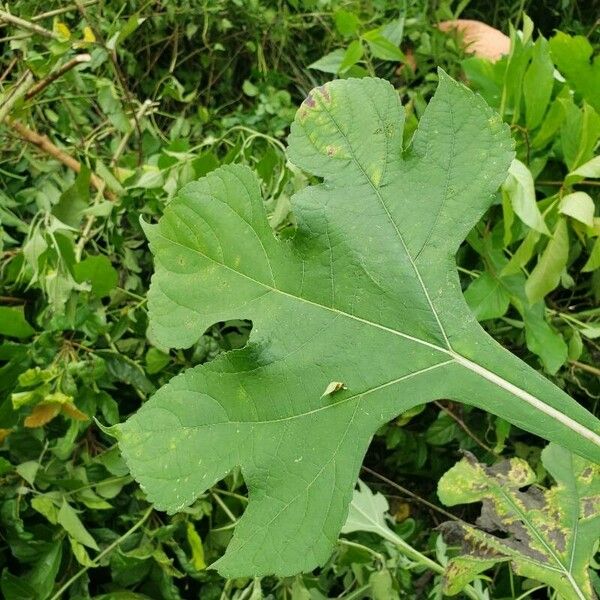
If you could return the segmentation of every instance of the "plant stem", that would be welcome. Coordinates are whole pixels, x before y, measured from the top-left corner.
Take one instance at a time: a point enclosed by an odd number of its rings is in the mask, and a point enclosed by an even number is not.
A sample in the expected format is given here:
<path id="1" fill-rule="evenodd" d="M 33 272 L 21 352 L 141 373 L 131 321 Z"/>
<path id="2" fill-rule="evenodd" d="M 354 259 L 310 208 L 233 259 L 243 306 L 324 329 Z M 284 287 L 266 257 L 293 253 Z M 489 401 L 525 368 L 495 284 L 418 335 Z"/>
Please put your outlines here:
<path id="1" fill-rule="evenodd" d="M 478 445 L 484 450 L 489 453 L 493 455 L 498 455 L 495 451 L 481 440 L 478 436 L 471 431 L 469 427 L 465 424 L 463 420 L 442 404 L 438 401 L 434 401 L 433 403 L 459 425 L 460 428 Z"/>
<path id="2" fill-rule="evenodd" d="M 42 91 L 58 78 L 79 64 L 91 61 L 91 55 L 86 53 L 75 56 L 59 68 L 50 74 L 45 78 L 36 83 L 25 95 L 25 99 L 29 100 L 30 99 Z"/>
<path id="3" fill-rule="evenodd" d="M 578 368 L 582 370 L 592 374 L 600 377 L 600 368 L 595 367 L 591 365 L 585 364 L 587 363 L 582 363 L 576 360 L 572 360 L 568 362 Z"/>
<path id="4" fill-rule="evenodd" d="M 8 116 L 13 107 L 18 101 L 20 99 L 24 97 L 29 89 L 34 85 L 34 79 L 31 71 L 27 70 L 19 79 L 11 90 L 7 97 L 0 107 L 0 123 L 8 119 Z"/>
<path id="5" fill-rule="evenodd" d="M 0 10 L 0 20 L 1 20 L 21 28 L 50 39 L 61 40 L 60 36 L 53 32 L 40 26 L 2 10 Z"/>
<path id="6" fill-rule="evenodd" d="M 49 600 L 59 600 L 69 587 L 90 568 L 95 566 L 107 555 L 111 552 L 138 529 L 139 529 L 148 518 L 153 511 L 153 507 L 151 505 L 142 516 L 132 527 L 95 557 L 88 566 L 84 566 L 61 587 Z"/>
<path id="7" fill-rule="evenodd" d="M 431 559 L 414 548 L 399 536 L 386 528 L 382 528 L 379 532 L 380 535 L 395 545 L 397 549 L 406 556 L 425 566 L 436 573 L 443 575 L 445 571 L 444 567 L 435 561 Z M 473 600 L 481 600 L 479 595 L 475 589 L 470 585 L 466 585 L 462 590 L 464 594 Z"/>
<path id="8" fill-rule="evenodd" d="M 416 500 L 429 508 L 438 512 L 448 518 L 455 521 L 460 521 L 460 519 L 451 513 L 421 497 L 413 492 L 375 471 L 363 465 L 362 470 L 377 478 L 392 487 L 399 491 L 403 494 Z"/>
<path id="9" fill-rule="evenodd" d="M 37 133 L 21 123 L 7 117 L 6 124 L 12 129 L 25 141 L 36 146 L 45 153 L 54 158 L 72 170 L 78 173 L 81 169 L 81 164 L 75 159 L 53 144 L 47 136 Z M 96 175 L 92 173 L 90 179 L 90 183 L 97 189 L 103 192 L 105 197 L 110 200 L 115 200 L 116 198 L 110 190 L 107 190 L 105 182 Z"/>

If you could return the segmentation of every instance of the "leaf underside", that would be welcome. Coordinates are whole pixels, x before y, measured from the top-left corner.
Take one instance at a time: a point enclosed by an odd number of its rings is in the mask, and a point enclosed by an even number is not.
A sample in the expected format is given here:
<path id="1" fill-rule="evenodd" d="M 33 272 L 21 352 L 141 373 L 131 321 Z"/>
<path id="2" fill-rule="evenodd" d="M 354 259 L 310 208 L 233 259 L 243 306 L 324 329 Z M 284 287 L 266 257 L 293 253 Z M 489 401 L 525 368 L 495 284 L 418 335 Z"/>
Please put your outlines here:
<path id="1" fill-rule="evenodd" d="M 157 267 L 149 293 L 150 337 L 163 347 L 189 347 L 214 323 L 241 317 L 254 323 L 249 344 L 176 376 L 119 429 L 121 450 L 133 474 L 157 508 L 175 513 L 239 465 L 249 490 L 249 503 L 224 556 L 214 566 L 225 576 L 291 574 L 312 569 L 327 559 L 343 524 L 361 463 L 373 433 L 384 423 L 416 405 L 444 397 L 478 406 L 592 459 L 599 459 L 598 421 L 563 392 L 497 344 L 479 326 L 463 300 L 454 258 L 457 248 L 488 207 L 514 156 L 509 130 L 481 99 L 440 71 L 440 82 L 409 148 L 402 151 L 403 110 L 392 85 L 380 79 L 338 80 L 313 90 L 298 111 L 289 139 L 289 161 L 324 180 L 296 194 L 292 202 L 298 228 L 292 241 L 277 240 L 268 224 L 256 176 L 244 166 L 225 166 L 183 188 L 156 225 L 145 226 Z M 323 394 L 332 382 L 341 383 L 333 394 Z"/>

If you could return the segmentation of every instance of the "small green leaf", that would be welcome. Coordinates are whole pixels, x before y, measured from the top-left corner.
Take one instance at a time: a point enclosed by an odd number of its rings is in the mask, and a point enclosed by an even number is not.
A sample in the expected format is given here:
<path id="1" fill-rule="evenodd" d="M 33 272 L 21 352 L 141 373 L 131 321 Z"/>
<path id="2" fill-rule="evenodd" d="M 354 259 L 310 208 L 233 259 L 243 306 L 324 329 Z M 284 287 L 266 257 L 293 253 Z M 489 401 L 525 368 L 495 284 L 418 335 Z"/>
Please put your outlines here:
<path id="1" fill-rule="evenodd" d="M 95 550 L 99 550 L 98 546 L 96 542 L 86 529 L 73 508 L 68 503 L 64 498 L 57 516 L 57 521 L 74 540 L 79 543 Z"/>
<path id="2" fill-rule="evenodd" d="M 16 470 L 19 475 L 28 483 L 33 486 L 39 469 L 40 465 L 37 461 L 31 460 L 32 461 L 27 461 L 16 466 Z"/>
<path id="3" fill-rule="evenodd" d="M 74 265 L 73 269 L 76 281 L 80 283 L 87 282 L 91 284 L 92 292 L 99 298 L 107 296 L 117 286 L 118 280 L 118 274 L 107 257 L 103 255 L 90 256 Z"/>
<path id="4" fill-rule="evenodd" d="M 149 348 L 146 354 L 145 358 L 146 366 L 146 370 L 148 374 L 155 374 L 159 372 L 168 365 L 171 359 L 168 354 L 163 352 L 156 348 Z"/>
<path id="5" fill-rule="evenodd" d="M 44 600 L 49 597 L 53 589 L 62 559 L 62 541 L 57 541 L 50 544 L 48 548 L 37 561 L 34 567 L 29 573 L 27 578 L 28 582 L 36 591 L 36 598 L 40 600 Z"/>
<path id="6" fill-rule="evenodd" d="M 58 510 L 55 493 L 50 493 L 48 494 L 42 494 L 32 498 L 31 503 L 32 508 L 44 516 L 45 516 L 48 521 L 53 524 L 57 524 L 58 520 Z"/>
<path id="7" fill-rule="evenodd" d="M 568 343 L 568 358 L 571 360 L 578 360 L 583 352 L 583 343 L 580 332 L 576 330 L 572 330 L 571 336 Z"/>
<path id="8" fill-rule="evenodd" d="M 524 267 L 528 264 L 532 257 L 537 244 L 540 238 L 540 233 L 534 230 L 530 230 L 525 237 L 506 265 L 501 269 L 500 276 L 507 276 L 516 274 L 521 272 Z"/>
<path id="9" fill-rule="evenodd" d="M 566 185 L 570 185 L 586 178 L 600 178 L 600 156 L 596 156 L 583 164 L 566 176 L 565 181 Z"/>
<path id="10" fill-rule="evenodd" d="M 502 191 L 510 200 L 513 210 L 524 223 L 533 229 L 541 233 L 549 235 L 549 232 L 543 218 L 537 205 L 535 191 L 533 176 L 527 166 L 517 159 L 514 159 L 509 168 L 509 173 L 506 180 L 502 186 Z"/>
<path id="11" fill-rule="evenodd" d="M 554 82 L 554 67 L 549 52 L 548 43 L 543 37 L 539 37 L 533 46 L 532 59 L 523 79 L 523 94 L 525 102 L 526 124 L 528 129 L 533 130 L 541 123 L 550 101 Z"/>
<path id="12" fill-rule="evenodd" d="M 600 236 L 595 241 L 592 250 L 588 259 L 582 269 L 582 272 L 591 272 L 599 268 L 600 268 Z"/>
<path id="13" fill-rule="evenodd" d="M 562 366 L 566 362 L 568 351 L 567 346 L 561 334 L 556 331 L 549 325 L 544 316 L 544 310 L 545 306 L 542 302 L 538 304 L 524 309 L 523 318 L 525 327 L 526 341 L 527 348 L 539 357 L 545 370 L 551 374 L 555 374 Z"/>
<path id="14" fill-rule="evenodd" d="M 398 62 L 403 62 L 407 59 L 404 54 L 396 44 L 387 39 L 380 28 L 379 28 L 368 31 L 361 36 L 367 43 L 373 56 L 382 60 Z"/>
<path id="15" fill-rule="evenodd" d="M 342 49 L 336 49 L 309 65 L 308 68 L 321 71 L 327 73 L 334 74 L 334 75 L 338 73 L 346 55 L 346 51 Z"/>
<path id="16" fill-rule="evenodd" d="M 594 55 L 593 47 L 587 38 L 581 35 L 571 36 L 559 31 L 550 41 L 550 50 L 555 63 L 559 70 L 569 82 L 596 110 L 600 111 L 600 58 Z"/>
<path id="17" fill-rule="evenodd" d="M 90 558 L 86 548 L 73 537 L 72 536 L 68 536 L 69 541 L 73 555 L 79 564 L 85 567 L 92 567 L 96 565 Z"/>
<path id="18" fill-rule="evenodd" d="M 9 337 L 13 337 L 21 339 L 31 337 L 36 332 L 27 321 L 24 315 L 23 307 L 12 307 L 0 306 L 0 334 Z"/>
<path id="19" fill-rule="evenodd" d="M 344 73 L 354 65 L 362 58 L 363 54 L 363 48 L 362 44 L 359 40 L 355 40 L 351 42 L 346 50 L 342 63 L 340 64 L 339 71 L 340 73 Z"/>
<path id="20" fill-rule="evenodd" d="M 343 9 L 340 9 L 334 12 L 334 22 L 337 30 L 342 36 L 349 37 L 355 35 L 360 24 L 358 17 L 353 13 Z"/>
<path id="21" fill-rule="evenodd" d="M 7 568 L 4 568 L 0 577 L 0 589 L 4 598 L 8 600 L 31 600 L 37 597 L 37 591 L 32 587 L 29 584 L 25 577 L 16 577 L 9 572 Z"/>
<path id="22" fill-rule="evenodd" d="M 525 290 L 528 298 L 531 303 L 535 303 L 543 299 L 546 295 L 557 287 L 560 281 L 560 277 L 567 264 L 569 249 L 569 238 L 566 220 L 561 218 L 558 221 L 552 236 L 541 255 L 536 265 L 527 280 L 525 286 Z"/>
<path id="23" fill-rule="evenodd" d="M 580 166 L 587 163 L 591 159 L 600 134 L 600 118 L 594 109 L 588 104 L 584 102 L 582 109 L 574 103 L 570 96 L 559 100 L 565 113 L 565 117 L 560 130 L 560 141 L 564 160 L 569 170 L 574 171 Z"/>
<path id="24" fill-rule="evenodd" d="M 371 574 L 369 578 L 369 582 L 371 586 L 371 596 L 373 600 L 393 600 L 398 598 L 398 593 L 394 590 L 392 577 L 388 569 L 382 569 Z"/>
<path id="25" fill-rule="evenodd" d="M 357 481 L 358 488 L 354 490 L 346 521 L 341 530 L 341 533 L 350 533 L 358 531 L 375 533 L 384 537 L 388 537 L 390 533 L 393 533 L 386 522 L 386 515 L 389 509 L 388 503 L 386 499 L 381 493 L 377 492 L 373 493 L 368 486 L 360 480 Z"/>
<path id="26" fill-rule="evenodd" d="M 206 569 L 206 565 L 204 555 L 204 551 L 201 539 L 192 522 L 187 522 L 186 533 L 187 539 L 192 555 L 191 563 L 197 571 Z"/>
<path id="27" fill-rule="evenodd" d="M 476 318 L 480 321 L 502 317 L 508 309 L 510 301 L 510 295 L 499 279 L 486 272 L 472 282 L 465 292 L 465 298 Z"/>
<path id="28" fill-rule="evenodd" d="M 82 220 L 85 209 L 89 206 L 90 200 L 90 183 L 91 171 L 85 166 L 82 167 L 74 182 L 61 196 L 58 203 L 53 207 L 52 214 L 55 216 L 63 223 L 71 227 L 78 228 Z"/>
<path id="29" fill-rule="evenodd" d="M 593 200 L 589 194 L 581 191 L 577 191 L 567 194 L 562 198 L 559 209 L 560 213 L 567 215 L 576 220 L 590 227 L 594 226 L 594 219 L 595 205 Z"/>

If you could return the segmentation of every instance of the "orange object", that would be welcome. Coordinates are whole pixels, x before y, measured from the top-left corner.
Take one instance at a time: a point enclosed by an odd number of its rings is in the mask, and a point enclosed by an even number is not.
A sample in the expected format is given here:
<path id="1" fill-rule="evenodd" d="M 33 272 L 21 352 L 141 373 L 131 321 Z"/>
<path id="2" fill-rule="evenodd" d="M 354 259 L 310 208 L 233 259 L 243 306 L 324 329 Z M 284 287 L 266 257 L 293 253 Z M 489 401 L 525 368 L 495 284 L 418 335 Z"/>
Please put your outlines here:
<path id="1" fill-rule="evenodd" d="M 457 31 L 461 34 L 464 48 L 478 57 L 486 58 L 492 61 L 497 61 L 504 55 L 509 53 L 510 49 L 510 38 L 500 31 L 482 22 L 474 20 L 464 20 L 460 19 L 440 22 L 437 27 L 444 32 Z"/>

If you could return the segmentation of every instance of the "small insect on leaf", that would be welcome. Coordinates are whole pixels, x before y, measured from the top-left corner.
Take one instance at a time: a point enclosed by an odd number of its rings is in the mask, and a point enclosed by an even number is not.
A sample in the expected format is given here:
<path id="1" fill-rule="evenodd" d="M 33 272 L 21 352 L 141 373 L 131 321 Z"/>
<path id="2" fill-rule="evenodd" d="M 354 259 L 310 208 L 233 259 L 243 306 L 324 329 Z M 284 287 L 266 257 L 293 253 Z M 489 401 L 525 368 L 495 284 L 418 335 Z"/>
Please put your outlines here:
<path id="1" fill-rule="evenodd" d="M 347 389 L 347 386 L 343 382 L 333 381 L 328 384 L 328 385 L 321 396 L 321 398 L 331 395 L 338 391 Z"/>

